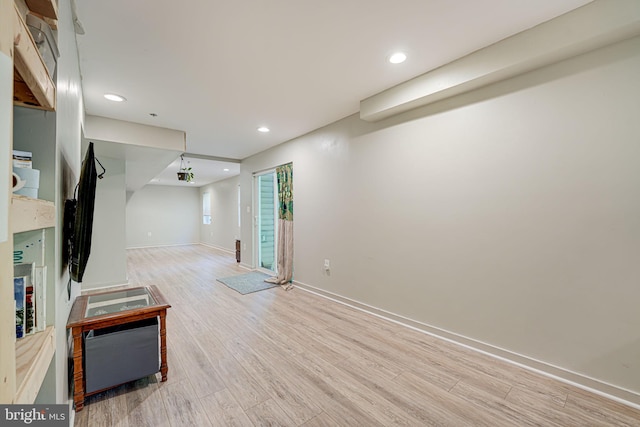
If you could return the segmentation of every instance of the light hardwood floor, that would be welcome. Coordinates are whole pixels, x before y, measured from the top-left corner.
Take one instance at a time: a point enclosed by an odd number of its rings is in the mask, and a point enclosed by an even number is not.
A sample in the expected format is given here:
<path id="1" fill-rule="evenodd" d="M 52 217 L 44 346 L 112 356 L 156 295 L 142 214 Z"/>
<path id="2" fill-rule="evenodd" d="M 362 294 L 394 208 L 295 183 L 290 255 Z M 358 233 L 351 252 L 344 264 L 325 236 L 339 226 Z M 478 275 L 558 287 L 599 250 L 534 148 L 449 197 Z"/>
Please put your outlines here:
<path id="1" fill-rule="evenodd" d="M 243 296 L 218 282 L 216 278 L 247 272 L 236 265 L 233 255 L 202 246 L 196 245 L 166 248 L 138 249 L 128 251 L 130 286 L 156 284 L 172 306 L 167 316 L 169 379 L 163 383 L 153 376 L 89 398 L 84 410 L 76 415 L 76 426 L 355 426 L 386 426 L 395 424 L 413 426 L 640 426 L 640 411 L 470 350 L 361 312 L 296 288 L 286 292 L 279 287 Z"/>

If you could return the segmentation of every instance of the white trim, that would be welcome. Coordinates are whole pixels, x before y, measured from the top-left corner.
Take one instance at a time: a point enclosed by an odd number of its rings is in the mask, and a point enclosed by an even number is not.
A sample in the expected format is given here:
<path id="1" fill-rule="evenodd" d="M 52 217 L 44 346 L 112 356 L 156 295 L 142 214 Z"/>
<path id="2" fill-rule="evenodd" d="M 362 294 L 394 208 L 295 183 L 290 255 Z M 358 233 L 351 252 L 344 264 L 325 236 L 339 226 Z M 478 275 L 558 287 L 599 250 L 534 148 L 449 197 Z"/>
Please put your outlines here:
<path id="1" fill-rule="evenodd" d="M 278 255 L 277 247 L 278 237 L 278 207 L 277 167 L 276 167 L 253 173 L 253 207 L 252 230 L 253 256 L 256 267 L 266 274 L 277 275 Z M 259 230 L 260 230 L 261 212 L 260 205 L 261 198 L 260 177 L 273 174 L 273 184 L 274 200 L 273 207 L 274 215 L 273 219 L 274 223 L 274 247 L 273 262 L 274 270 L 270 270 L 260 267 L 261 261 L 261 251 L 262 249 Z"/>
<path id="2" fill-rule="evenodd" d="M 529 370 L 599 395 L 640 410 L 640 394 L 569 370 L 473 339 L 383 310 L 295 280 L 293 284 L 303 290 L 372 315 L 412 329 L 444 340 Z"/>
<path id="3" fill-rule="evenodd" d="M 83 294 L 87 292 L 93 292 L 98 290 L 102 290 L 115 288 L 122 287 L 126 287 L 130 286 L 130 282 L 128 280 L 125 282 L 114 282 L 111 284 L 106 284 L 101 286 L 88 288 L 82 288 L 81 286 L 81 294 Z"/>
<path id="4" fill-rule="evenodd" d="M 252 174 L 253 177 L 255 177 L 269 173 L 273 172 L 274 174 L 276 171 L 277 165 L 276 167 L 272 167 L 257 171 L 254 171 Z"/>
<path id="5" fill-rule="evenodd" d="M 127 250 L 132 249 L 143 249 L 152 248 L 171 247 L 184 246 L 197 245 L 202 244 L 199 242 L 195 242 L 191 243 L 170 244 L 160 245 L 156 245 L 140 246 L 128 247 L 124 248 Z"/>
<path id="6" fill-rule="evenodd" d="M 219 250 L 223 252 L 231 254 L 235 256 L 235 250 L 230 249 L 214 245 L 209 244 L 207 243 L 201 242 L 197 244 L 204 246 L 214 249 Z"/>
<path id="7" fill-rule="evenodd" d="M 252 271 L 254 270 L 253 266 L 250 265 L 242 262 L 241 263 L 237 265 L 239 265 L 239 267 Z"/>
<path id="8" fill-rule="evenodd" d="M 278 274 L 279 273 L 275 272 L 272 270 L 267 269 L 263 267 L 257 267 L 253 270 L 272 276 L 277 276 Z"/>

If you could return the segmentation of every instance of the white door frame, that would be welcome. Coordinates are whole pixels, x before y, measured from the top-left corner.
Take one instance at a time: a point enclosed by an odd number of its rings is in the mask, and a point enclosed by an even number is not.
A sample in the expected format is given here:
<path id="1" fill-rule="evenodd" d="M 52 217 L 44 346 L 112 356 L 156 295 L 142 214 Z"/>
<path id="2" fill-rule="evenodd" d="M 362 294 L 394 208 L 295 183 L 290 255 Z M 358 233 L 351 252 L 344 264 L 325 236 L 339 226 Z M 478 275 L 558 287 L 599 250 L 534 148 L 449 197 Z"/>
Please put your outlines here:
<path id="1" fill-rule="evenodd" d="M 276 168 L 270 168 L 253 173 L 253 221 L 252 234 L 254 266 L 255 269 L 272 275 L 277 274 L 277 264 L 278 258 L 277 253 L 278 231 L 278 208 L 277 179 Z M 260 257 L 261 244 L 259 232 L 260 199 L 260 190 L 258 185 L 259 177 L 268 174 L 274 174 L 274 259 L 273 270 L 269 270 L 261 266 Z"/>

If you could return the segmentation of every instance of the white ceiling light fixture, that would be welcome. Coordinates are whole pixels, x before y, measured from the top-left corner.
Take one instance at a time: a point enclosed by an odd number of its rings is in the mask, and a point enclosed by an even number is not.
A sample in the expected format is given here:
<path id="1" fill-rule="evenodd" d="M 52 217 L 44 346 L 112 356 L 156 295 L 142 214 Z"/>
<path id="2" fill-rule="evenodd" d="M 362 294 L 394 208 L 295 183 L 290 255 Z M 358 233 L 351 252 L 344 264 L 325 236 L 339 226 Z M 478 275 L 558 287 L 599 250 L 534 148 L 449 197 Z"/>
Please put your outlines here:
<path id="1" fill-rule="evenodd" d="M 104 97 L 109 100 L 112 101 L 117 102 L 121 102 L 126 101 L 126 98 L 120 95 L 115 94 L 111 93 L 106 93 L 108 94 L 104 94 Z"/>
<path id="2" fill-rule="evenodd" d="M 388 57 L 388 61 L 393 64 L 398 64 L 404 62 L 407 58 L 406 54 L 402 52 L 396 52 L 394 53 Z"/>
<path id="3" fill-rule="evenodd" d="M 265 126 L 262 126 L 257 129 L 259 132 L 266 133 L 270 131 L 270 129 L 269 128 Z"/>

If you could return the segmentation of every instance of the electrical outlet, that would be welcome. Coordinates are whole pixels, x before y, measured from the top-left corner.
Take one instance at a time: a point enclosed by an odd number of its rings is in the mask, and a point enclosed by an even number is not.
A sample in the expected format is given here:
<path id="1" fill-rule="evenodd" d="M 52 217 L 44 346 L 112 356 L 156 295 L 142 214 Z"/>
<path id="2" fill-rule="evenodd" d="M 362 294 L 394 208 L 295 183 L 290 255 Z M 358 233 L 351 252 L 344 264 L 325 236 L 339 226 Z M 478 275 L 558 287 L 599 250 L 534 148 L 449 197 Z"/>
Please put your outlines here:
<path id="1" fill-rule="evenodd" d="M 324 262 L 324 269 L 326 270 L 330 270 L 330 261 L 329 259 L 325 259 Z"/>

